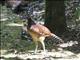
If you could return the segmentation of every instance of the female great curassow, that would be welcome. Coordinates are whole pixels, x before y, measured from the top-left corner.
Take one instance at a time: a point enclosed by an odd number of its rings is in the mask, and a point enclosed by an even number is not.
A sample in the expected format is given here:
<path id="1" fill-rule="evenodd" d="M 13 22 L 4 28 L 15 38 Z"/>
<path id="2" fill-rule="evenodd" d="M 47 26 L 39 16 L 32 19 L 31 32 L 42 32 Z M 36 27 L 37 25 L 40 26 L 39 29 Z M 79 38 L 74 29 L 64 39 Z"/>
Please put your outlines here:
<path id="1" fill-rule="evenodd" d="M 32 36 L 32 38 L 36 45 L 35 53 L 37 52 L 37 48 L 38 48 L 38 42 L 41 42 L 42 45 L 43 47 L 43 49 L 45 51 L 45 44 L 44 41 L 46 37 L 52 36 L 60 40 L 61 41 L 63 40 L 54 34 L 50 32 L 50 30 L 46 27 L 40 24 L 36 24 L 30 17 L 27 18 L 28 21 L 28 25 L 23 27 L 24 30 L 27 32 L 28 30 L 29 34 Z M 12 7 L 12 9 L 14 13 L 19 14 L 20 15 L 20 13 L 22 13 L 24 11 L 28 10 L 26 8 L 28 6 L 29 1 L 28 2 L 26 2 L 24 0 L 22 1 L 22 0 L 20 0 L 18 1 L 18 0 L 8 0 L 6 1 L 7 7 Z M 5 1 L 1 1 L 3 4 Z M 23 3 L 22 2 L 23 2 Z M 22 15 L 22 14 L 21 15 Z M 23 14 L 24 15 L 24 14 Z"/>
<path id="2" fill-rule="evenodd" d="M 29 16 L 27 19 L 28 20 L 28 24 L 26 25 L 24 25 L 23 30 L 24 30 L 30 34 L 32 38 L 36 45 L 35 54 L 37 51 L 38 46 L 38 42 L 40 42 L 42 44 L 44 52 L 45 52 L 45 45 L 44 41 L 46 37 L 48 37 L 52 36 L 56 38 L 61 41 L 63 40 L 54 34 L 52 33 L 51 33 L 49 29 L 46 27 L 40 24 L 36 24 Z"/>

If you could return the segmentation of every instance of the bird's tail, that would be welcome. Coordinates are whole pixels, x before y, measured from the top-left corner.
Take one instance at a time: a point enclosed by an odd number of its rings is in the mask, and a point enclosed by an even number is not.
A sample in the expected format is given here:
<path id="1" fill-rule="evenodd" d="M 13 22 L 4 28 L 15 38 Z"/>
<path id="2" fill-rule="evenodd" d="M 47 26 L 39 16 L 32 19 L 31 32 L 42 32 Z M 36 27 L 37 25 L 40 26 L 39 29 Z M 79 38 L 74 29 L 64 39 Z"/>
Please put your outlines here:
<path id="1" fill-rule="evenodd" d="M 52 36 L 57 39 L 62 43 L 64 42 L 61 38 L 56 35 L 52 33 L 51 36 Z"/>

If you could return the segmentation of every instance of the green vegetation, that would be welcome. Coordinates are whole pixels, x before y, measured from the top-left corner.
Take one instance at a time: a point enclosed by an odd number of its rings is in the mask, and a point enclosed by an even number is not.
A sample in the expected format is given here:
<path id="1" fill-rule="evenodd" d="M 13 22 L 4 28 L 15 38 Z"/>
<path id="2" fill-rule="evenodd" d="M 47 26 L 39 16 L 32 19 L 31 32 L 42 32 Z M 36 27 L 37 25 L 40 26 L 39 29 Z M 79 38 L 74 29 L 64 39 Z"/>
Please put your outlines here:
<path id="1" fill-rule="evenodd" d="M 13 26 L 6 26 L 6 24 L 13 23 L 22 23 L 22 20 L 8 8 L 5 7 L 7 6 L 4 6 L 0 5 L 0 15 L 1 13 L 0 17 L 1 15 L 0 20 L 0 40 L 1 42 L 0 49 L 10 49 L 25 50 L 34 49 L 34 43 L 30 41 L 27 40 L 30 40 L 23 37 L 21 37 L 22 35 L 21 36 L 22 28 L 23 27 Z M 65 11 L 66 17 L 65 15 L 66 19 L 66 22 L 68 28 L 70 29 L 66 29 L 71 31 L 71 33 L 69 34 L 69 32 L 68 31 L 67 35 L 66 32 L 62 35 L 63 39 L 65 39 L 65 41 L 72 40 L 77 40 L 75 41 L 79 40 L 80 42 L 80 6 L 77 5 L 76 7 L 76 4 L 71 1 L 66 1 L 65 3 L 66 7 Z M 46 46 L 52 48 L 54 47 L 51 47 L 50 43 L 48 44 L 49 43 L 45 44 L 49 46 Z M 42 17 L 38 17 L 36 20 L 40 18 Z M 50 25 L 52 23 L 50 23 L 47 21 Z M 67 37 L 65 37 L 67 36 L 65 35 L 69 36 L 69 38 Z M 50 16 L 51 16 L 51 14 L 47 15 Z M 48 42 L 51 40 L 47 40 Z M 72 30 L 74 29 L 77 31 Z M 53 22 L 54 22 L 54 21 L 52 18 Z M 31 7 L 32 9 L 32 4 Z M 50 18 L 49 21 L 51 20 Z M 44 6 L 43 8 L 45 8 Z M 51 26 L 53 26 L 52 24 Z M 73 33 L 74 31 L 74 35 Z M 72 34 L 71 36 L 70 34 Z M 54 7 L 53 8 L 54 10 Z M 51 9 L 50 10 L 51 12 Z M 34 11 L 30 10 L 33 11 L 31 13 Z"/>
<path id="2" fill-rule="evenodd" d="M 21 21 L 20 18 L 16 15 L 12 13 L 12 11 L 4 6 L 1 6 L 0 4 L 1 8 L 0 10 L 2 11 L 0 11 L 1 15 L 0 28 L 0 38 L 1 42 L 0 49 L 12 49 L 23 50 L 27 50 L 32 48 L 33 50 L 34 46 L 32 42 L 28 42 L 27 39 L 25 39 L 21 38 L 21 31 L 22 27 L 14 26 L 6 26 L 6 24 L 11 23 L 22 23 L 22 19 Z M 4 20 L 4 21 L 3 22 L 3 20 Z"/>

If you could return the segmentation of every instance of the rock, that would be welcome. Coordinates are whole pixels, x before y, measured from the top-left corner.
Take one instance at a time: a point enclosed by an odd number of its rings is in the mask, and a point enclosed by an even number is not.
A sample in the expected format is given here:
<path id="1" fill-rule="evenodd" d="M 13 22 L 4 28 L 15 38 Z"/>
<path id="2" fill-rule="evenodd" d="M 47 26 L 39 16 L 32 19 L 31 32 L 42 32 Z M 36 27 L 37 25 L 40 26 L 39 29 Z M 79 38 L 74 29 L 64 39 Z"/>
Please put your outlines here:
<path id="1" fill-rule="evenodd" d="M 11 54 L 1 55 L 1 57 L 8 58 L 13 58 L 17 56 L 16 54 L 10 53 Z"/>
<path id="2" fill-rule="evenodd" d="M 8 51 L 6 50 L 0 50 L 0 54 L 2 55 L 6 53 Z"/>

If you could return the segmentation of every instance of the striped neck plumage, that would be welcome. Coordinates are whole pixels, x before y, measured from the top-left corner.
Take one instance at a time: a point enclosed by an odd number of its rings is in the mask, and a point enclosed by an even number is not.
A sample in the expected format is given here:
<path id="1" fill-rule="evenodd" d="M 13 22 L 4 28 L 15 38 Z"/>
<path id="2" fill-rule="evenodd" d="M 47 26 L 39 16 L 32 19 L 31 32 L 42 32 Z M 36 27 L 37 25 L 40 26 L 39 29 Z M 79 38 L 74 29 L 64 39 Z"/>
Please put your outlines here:
<path id="1" fill-rule="evenodd" d="M 37 24 L 30 18 L 28 18 L 28 28 L 32 27 L 30 26 Z"/>

